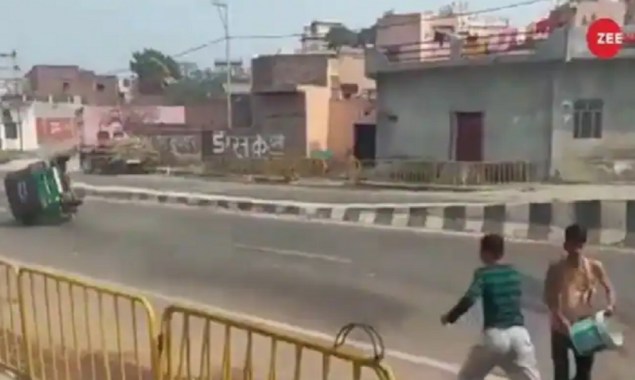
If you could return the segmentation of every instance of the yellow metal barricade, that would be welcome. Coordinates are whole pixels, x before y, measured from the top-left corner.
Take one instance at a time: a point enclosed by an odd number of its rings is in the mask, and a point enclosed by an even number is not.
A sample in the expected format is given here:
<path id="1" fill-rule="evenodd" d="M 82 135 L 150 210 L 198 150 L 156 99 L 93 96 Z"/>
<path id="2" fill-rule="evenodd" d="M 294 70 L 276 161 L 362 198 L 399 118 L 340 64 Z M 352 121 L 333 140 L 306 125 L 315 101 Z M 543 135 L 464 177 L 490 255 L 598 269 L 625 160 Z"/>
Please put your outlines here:
<path id="1" fill-rule="evenodd" d="M 9 262 L 0 261 L 0 363 L 9 369 L 19 373 L 27 373 L 26 350 L 22 329 L 19 298 L 17 282 L 18 268 Z"/>
<path id="2" fill-rule="evenodd" d="M 182 379 L 245 380 L 277 380 L 281 379 L 306 380 L 322 379 L 353 380 L 367 379 L 380 380 L 393 380 L 392 370 L 382 365 L 383 353 L 370 357 L 358 350 L 338 344 L 334 344 L 309 337 L 282 332 L 267 326 L 199 309 L 173 305 L 168 307 L 163 313 L 161 341 L 163 373 L 165 380 Z"/>
<path id="3" fill-rule="evenodd" d="M 28 369 L 31 378 L 41 380 L 74 380 L 89 379 L 112 380 L 158 380 L 158 350 L 156 341 L 154 312 L 148 301 L 141 297 L 59 273 L 26 267 L 18 270 L 18 278 L 23 334 L 26 338 Z"/>

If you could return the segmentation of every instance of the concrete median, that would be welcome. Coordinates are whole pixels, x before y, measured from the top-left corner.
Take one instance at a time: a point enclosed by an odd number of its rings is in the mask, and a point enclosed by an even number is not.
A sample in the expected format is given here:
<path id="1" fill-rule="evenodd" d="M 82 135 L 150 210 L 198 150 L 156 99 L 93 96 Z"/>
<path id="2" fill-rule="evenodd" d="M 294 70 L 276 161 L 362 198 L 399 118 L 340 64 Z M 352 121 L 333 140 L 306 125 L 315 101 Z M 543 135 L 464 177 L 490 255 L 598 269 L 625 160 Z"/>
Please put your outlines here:
<path id="1" fill-rule="evenodd" d="M 161 191 L 143 188 L 96 186 L 79 183 L 74 186 L 78 193 L 84 196 L 130 201 L 150 202 L 213 209 L 301 218 L 305 220 L 319 220 L 411 229 L 419 229 L 473 233 L 498 233 L 515 238 L 540 241 L 561 241 L 563 229 L 569 224 L 576 222 L 584 225 L 590 230 L 590 244 L 635 248 L 635 200 L 583 200 L 519 203 L 481 204 L 391 204 L 387 203 L 349 204 L 316 203 L 270 200 L 178 192 Z"/>

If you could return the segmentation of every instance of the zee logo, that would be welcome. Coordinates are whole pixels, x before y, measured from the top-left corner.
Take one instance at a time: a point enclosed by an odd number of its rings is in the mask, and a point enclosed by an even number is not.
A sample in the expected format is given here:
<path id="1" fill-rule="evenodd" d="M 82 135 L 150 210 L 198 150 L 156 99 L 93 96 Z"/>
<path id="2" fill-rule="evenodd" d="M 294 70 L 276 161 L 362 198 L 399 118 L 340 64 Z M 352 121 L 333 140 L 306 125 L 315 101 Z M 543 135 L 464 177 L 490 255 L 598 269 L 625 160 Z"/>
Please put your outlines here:
<path id="1" fill-rule="evenodd" d="M 618 54 L 622 46 L 626 42 L 635 41 L 635 33 L 624 33 L 618 23 L 611 19 L 603 18 L 595 21 L 590 24 L 587 30 L 586 39 L 588 48 L 591 53 L 598 58 L 605 59 L 611 58 Z"/>

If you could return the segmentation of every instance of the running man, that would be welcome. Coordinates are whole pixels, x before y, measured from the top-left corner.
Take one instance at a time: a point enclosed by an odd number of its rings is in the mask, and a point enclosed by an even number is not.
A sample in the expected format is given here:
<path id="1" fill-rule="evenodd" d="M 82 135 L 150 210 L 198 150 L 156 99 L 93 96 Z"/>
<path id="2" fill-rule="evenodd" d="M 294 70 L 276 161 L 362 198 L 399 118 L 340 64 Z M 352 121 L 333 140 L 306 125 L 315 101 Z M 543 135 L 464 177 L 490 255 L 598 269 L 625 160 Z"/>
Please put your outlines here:
<path id="1" fill-rule="evenodd" d="M 569 351 L 572 347 L 569 335 L 569 329 L 572 323 L 595 314 L 599 310 L 592 305 L 592 299 L 598 285 L 604 288 L 607 302 L 606 310 L 610 313 L 614 312 L 615 300 L 615 294 L 610 281 L 601 262 L 584 256 L 582 251 L 587 241 L 587 231 L 579 225 L 573 224 L 566 228 L 563 247 L 566 255 L 550 265 L 546 276 L 544 288 L 544 300 L 550 311 L 551 319 L 551 346 L 554 376 L 554 380 L 570 380 Z M 594 355 L 583 356 L 573 351 L 576 367 L 575 380 L 590 380 L 594 361 Z"/>
<path id="2" fill-rule="evenodd" d="M 496 367 L 502 368 L 511 380 L 541 380 L 535 355 L 535 350 L 529 334 L 524 325 L 524 318 L 521 308 L 521 274 L 511 265 L 500 262 L 504 255 L 504 238 L 495 234 L 487 234 L 480 240 L 480 258 L 484 265 L 475 270 L 472 282 L 467 292 L 451 310 L 440 319 L 444 325 L 454 323 L 473 306 L 476 301 L 481 297 L 484 317 L 483 336 L 482 340 L 472 348 L 458 375 L 458 380 L 483 380 Z"/>

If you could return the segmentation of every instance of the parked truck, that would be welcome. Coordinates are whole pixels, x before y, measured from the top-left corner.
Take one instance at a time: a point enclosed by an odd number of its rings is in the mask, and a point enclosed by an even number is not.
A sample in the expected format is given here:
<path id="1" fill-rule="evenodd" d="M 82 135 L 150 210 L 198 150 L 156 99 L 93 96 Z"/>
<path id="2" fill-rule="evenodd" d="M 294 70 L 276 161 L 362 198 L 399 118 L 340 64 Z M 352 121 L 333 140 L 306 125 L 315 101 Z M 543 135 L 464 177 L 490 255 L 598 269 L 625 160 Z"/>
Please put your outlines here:
<path id="1" fill-rule="evenodd" d="M 79 154 L 80 163 L 82 170 L 85 174 L 140 174 L 153 172 L 159 163 L 159 152 L 155 149 L 147 138 L 130 136 L 123 133 L 114 133 L 111 138 L 109 131 L 98 131 L 97 142 L 95 145 L 80 145 Z"/>

